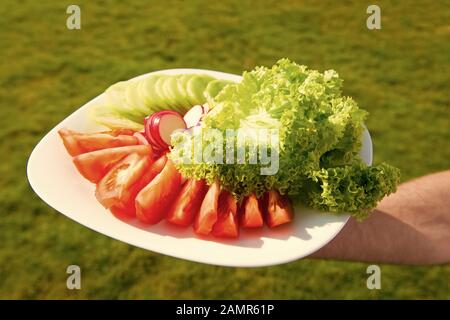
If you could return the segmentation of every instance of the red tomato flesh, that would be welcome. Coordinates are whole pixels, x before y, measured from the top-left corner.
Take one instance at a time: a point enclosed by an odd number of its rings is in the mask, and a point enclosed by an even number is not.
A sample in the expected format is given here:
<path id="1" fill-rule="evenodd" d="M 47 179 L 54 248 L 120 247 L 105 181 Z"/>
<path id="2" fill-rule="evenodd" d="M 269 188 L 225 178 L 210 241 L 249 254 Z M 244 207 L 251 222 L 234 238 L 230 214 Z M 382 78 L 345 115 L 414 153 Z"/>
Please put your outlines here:
<path id="1" fill-rule="evenodd" d="M 81 133 L 66 129 L 62 129 L 58 132 L 67 150 L 71 156 L 76 156 L 85 153 L 102 149 L 135 145 L 139 144 L 138 138 L 124 133 L 130 133 L 126 131 L 114 131 L 95 133 Z"/>
<path id="2" fill-rule="evenodd" d="M 183 186 L 175 201 L 171 207 L 167 215 L 166 219 L 171 223 L 181 226 L 187 226 L 191 224 L 198 213 L 203 200 L 208 189 L 204 180 L 189 179 Z"/>
<path id="3" fill-rule="evenodd" d="M 133 153 L 150 156 L 152 155 L 152 150 L 150 146 L 142 145 L 138 145 L 136 146 L 129 146 L 99 150 L 79 155 L 73 158 L 73 161 L 80 174 L 88 180 L 94 183 L 98 183 L 118 161 Z"/>
<path id="4" fill-rule="evenodd" d="M 242 227 L 247 228 L 255 228 L 262 227 L 264 223 L 263 216 L 263 212 L 262 205 L 258 199 L 255 194 L 252 194 L 246 198 L 243 203 L 241 210 L 242 213 L 240 221 Z"/>
<path id="5" fill-rule="evenodd" d="M 168 204 L 173 203 L 180 190 L 181 184 L 181 174 L 176 169 L 171 160 L 167 160 L 163 170 L 145 187 L 137 195 L 135 203 L 136 207 L 136 215 L 141 221 L 150 224 L 155 224 L 161 221 L 165 216 L 168 210 Z"/>
<path id="6" fill-rule="evenodd" d="M 266 205 L 266 218 L 268 226 L 272 228 L 292 221 L 293 217 L 293 208 L 291 202 L 287 196 L 281 196 L 278 191 L 269 191 L 266 196 L 267 200 Z"/>
<path id="7" fill-rule="evenodd" d="M 167 159 L 164 155 L 150 165 L 141 176 L 138 181 L 133 184 L 129 189 L 126 194 L 127 196 L 123 198 L 119 201 L 111 206 L 110 209 L 114 214 L 121 216 L 136 216 L 135 201 L 136 197 L 138 193 L 156 177 L 163 169 L 165 165 Z"/>
<path id="8" fill-rule="evenodd" d="M 196 234 L 203 235 L 208 235 L 211 231 L 213 227 L 217 220 L 218 214 L 218 202 L 220 191 L 220 186 L 218 182 L 214 182 L 209 188 L 202 202 L 199 213 L 197 215 L 194 222 L 194 230 Z"/>
<path id="9" fill-rule="evenodd" d="M 95 195 L 97 199 L 105 208 L 118 207 L 126 208 L 132 197 L 132 188 L 140 179 L 145 171 L 147 170 L 151 163 L 151 159 L 149 156 L 133 153 L 124 158 L 115 165 L 112 168 L 100 181 L 97 186 Z"/>
<path id="10" fill-rule="evenodd" d="M 217 237 L 237 238 L 239 234 L 239 228 L 237 214 L 237 204 L 236 200 L 232 194 L 225 190 L 221 192 L 218 203 L 218 216 L 217 221 L 214 225 L 212 230 L 212 234 Z"/>

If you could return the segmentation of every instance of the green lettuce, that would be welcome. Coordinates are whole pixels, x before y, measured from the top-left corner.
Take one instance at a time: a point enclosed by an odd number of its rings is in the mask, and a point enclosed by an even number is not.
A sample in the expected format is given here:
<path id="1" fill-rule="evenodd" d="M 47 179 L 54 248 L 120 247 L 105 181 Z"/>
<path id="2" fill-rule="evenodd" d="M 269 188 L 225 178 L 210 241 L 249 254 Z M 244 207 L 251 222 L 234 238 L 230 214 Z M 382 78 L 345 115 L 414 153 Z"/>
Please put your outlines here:
<path id="1" fill-rule="evenodd" d="M 170 156 L 184 176 L 205 179 L 209 182 L 216 180 L 240 199 L 253 192 L 260 196 L 268 190 L 275 189 L 316 209 L 338 213 L 346 212 L 361 216 L 376 205 L 383 196 L 394 191 L 398 181 L 398 170 L 385 164 L 379 166 L 367 167 L 360 158 L 361 138 L 364 128 L 363 123 L 368 113 L 360 108 L 353 99 L 342 95 L 342 81 L 334 70 L 329 70 L 321 73 L 285 59 L 281 59 L 271 68 L 259 67 L 249 72 L 244 72 L 242 82 L 227 85 L 215 98 L 211 106 L 212 110 L 203 118 L 202 129 L 216 129 L 225 135 L 226 129 L 250 129 L 254 128 L 275 129 L 279 131 L 279 142 L 278 149 L 269 148 L 271 152 L 279 152 L 279 169 L 275 175 L 260 175 L 262 164 L 225 164 L 198 162 L 186 163 L 186 141 L 190 142 L 188 149 L 195 148 L 201 143 L 206 144 L 209 138 L 202 135 L 202 130 L 173 134 L 172 139 L 173 148 Z M 263 142 L 259 139 L 249 140 L 247 147 L 246 159 L 250 159 Z M 233 142 L 236 149 L 240 146 L 236 138 Z M 353 188 L 359 191 L 354 194 Z"/>

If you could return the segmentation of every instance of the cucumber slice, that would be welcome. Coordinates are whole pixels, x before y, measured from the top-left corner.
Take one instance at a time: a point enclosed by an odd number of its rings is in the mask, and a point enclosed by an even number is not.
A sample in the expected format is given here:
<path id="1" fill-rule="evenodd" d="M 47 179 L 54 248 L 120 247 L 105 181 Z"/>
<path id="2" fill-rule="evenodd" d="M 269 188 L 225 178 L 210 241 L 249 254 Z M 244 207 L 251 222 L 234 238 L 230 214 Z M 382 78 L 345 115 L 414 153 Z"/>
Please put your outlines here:
<path id="1" fill-rule="evenodd" d="M 168 76 L 164 81 L 162 90 L 164 95 L 166 99 L 166 103 L 168 104 L 168 109 L 173 109 L 179 111 L 183 110 L 182 109 L 182 104 L 179 103 L 179 99 L 177 98 L 179 94 L 178 91 L 178 87 L 177 78 L 174 76 Z"/>
<path id="2" fill-rule="evenodd" d="M 107 104 L 113 105 L 120 106 L 124 105 L 126 103 L 124 98 L 125 96 L 125 92 L 128 86 L 128 81 L 121 81 L 112 85 L 105 90 L 106 100 L 107 98 Z"/>
<path id="3" fill-rule="evenodd" d="M 159 103 L 159 97 L 156 92 L 155 88 L 157 80 L 163 75 L 159 74 L 154 74 L 142 80 L 140 85 L 138 85 L 138 90 L 141 97 L 144 102 L 149 109 L 150 113 L 157 112 L 156 107 Z"/>
<path id="4" fill-rule="evenodd" d="M 137 109 L 134 109 L 126 107 L 122 107 L 110 105 L 106 105 L 111 111 L 112 112 L 120 116 L 131 120 L 139 123 L 143 121 L 147 114 L 139 112 Z"/>
<path id="5" fill-rule="evenodd" d="M 105 92 L 106 97 L 104 105 L 106 105 L 113 111 L 119 113 L 126 118 L 131 119 L 135 121 L 141 122 L 144 117 L 145 117 L 147 112 L 139 108 L 133 107 L 130 103 L 127 98 L 127 94 L 131 81 L 121 81 L 109 87 Z"/>
<path id="6" fill-rule="evenodd" d="M 160 110 L 165 108 L 168 107 L 167 98 L 165 95 L 163 88 L 164 84 L 166 80 L 169 76 L 167 75 L 162 75 L 156 80 L 154 88 L 154 93 L 157 98 L 157 101 L 155 101 L 154 108 Z"/>
<path id="7" fill-rule="evenodd" d="M 232 83 L 231 81 L 223 80 L 218 80 L 220 79 L 209 82 L 204 92 L 204 96 L 207 100 L 208 102 L 212 101 L 223 88 L 228 84 Z"/>
<path id="8" fill-rule="evenodd" d="M 138 90 L 139 81 L 129 81 L 128 86 L 125 91 L 125 100 L 128 107 L 132 109 L 137 109 L 139 113 L 141 113 L 145 115 L 148 114 L 148 109 L 144 102 L 141 99 Z"/>
<path id="9" fill-rule="evenodd" d="M 112 107 L 107 105 L 99 105 L 92 108 L 89 112 L 89 116 L 97 123 L 105 126 L 111 129 L 119 129 L 123 128 L 130 129 L 136 131 L 142 131 L 144 126 L 143 127 L 143 122 L 139 123 L 131 120 L 116 113 Z"/>
<path id="10" fill-rule="evenodd" d="M 191 74 L 184 74 L 182 75 L 178 75 L 177 78 L 178 95 L 177 97 L 179 105 L 180 103 L 183 107 L 183 114 L 185 114 L 192 106 L 188 98 L 187 89 L 187 82 L 191 79 L 193 75 Z"/>
<path id="11" fill-rule="evenodd" d="M 179 98 L 182 99 L 182 103 L 187 106 L 187 109 L 191 108 L 194 105 L 192 105 L 188 96 L 187 89 L 187 84 L 190 79 L 195 75 L 191 74 L 184 74 L 178 76 L 178 90 L 180 94 Z"/>
<path id="12" fill-rule="evenodd" d="M 203 93 L 207 86 L 209 82 L 210 82 L 216 79 L 215 78 L 205 75 L 194 75 L 187 83 L 187 92 L 189 100 L 190 101 L 192 105 L 202 104 L 206 102 L 206 100 L 203 94 Z"/>

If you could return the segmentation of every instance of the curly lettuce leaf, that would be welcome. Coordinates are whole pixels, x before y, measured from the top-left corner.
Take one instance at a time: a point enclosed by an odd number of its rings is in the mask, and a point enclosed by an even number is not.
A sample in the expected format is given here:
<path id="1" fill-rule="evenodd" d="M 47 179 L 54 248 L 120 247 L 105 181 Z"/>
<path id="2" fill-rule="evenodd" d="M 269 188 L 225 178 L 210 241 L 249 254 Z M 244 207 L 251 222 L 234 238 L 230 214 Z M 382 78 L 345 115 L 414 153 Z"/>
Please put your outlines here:
<path id="1" fill-rule="evenodd" d="M 366 218 L 370 212 L 376 205 L 381 198 L 394 192 L 400 179 L 400 173 L 398 169 L 385 163 L 382 163 L 376 166 L 366 166 L 360 162 L 349 166 L 338 167 L 318 170 L 311 173 L 311 180 L 304 192 L 302 198 L 306 204 L 314 208 L 329 212 L 338 213 L 345 212 L 351 214 L 359 220 Z"/>
<path id="2" fill-rule="evenodd" d="M 393 168 L 382 166 L 386 175 L 381 174 L 376 167 L 368 167 L 363 164 L 359 154 L 364 120 L 368 113 L 360 108 L 354 100 L 342 95 L 342 81 L 334 70 L 329 70 L 322 73 L 297 64 L 286 59 L 281 59 L 272 68 L 258 67 L 249 72 L 244 72 L 242 82 L 228 85 L 215 97 L 211 111 L 204 117 L 202 129 L 216 129 L 225 134 L 227 129 L 250 129 L 254 128 L 277 129 L 279 134 L 279 169 L 275 175 L 260 175 L 261 165 L 248 163 L 235 165 L 199 162 L 188 163 L 181 161 L 180 152 L 186 145 L 181 142 L 180 136 L 174 135 L 172 141 L 174 147 L 170 155 L 179 169 L 185 176 L 205 179 L 209 182 L 217 180 L 227 189 L 240 198 L 255 192 L 258 196 L 271 189 L 276 189 L 294 199 L 301 199 L 314 208 L 340 213 L 349 212 L 356 215 L 363 214 L 386 194 L 392 191 L 398 182 L 397 173 Z M 334 191 L 332 198 L 328 198 L 327 188 L 341 190 L 343 181 L 359 186 L 361 192 L 354 196 L 340 196 Z M 191 139 L 191 145 L 207 140 L 196 133 L 184 138 Z M 249 142 L 249 146 L 261 147 L 261 142 L 256 139 Z M 334 174 L 347 180 L 330 179 L 325 173 L 331 176 Z M 372 184 L 363 183 L 362 177 L 372 178 Z M 360 195 L 365 195 L 364 199 L 358 202 L 354 199 Z M 322 191 L 313 193 L 309 192 L 308 188 Z M 249 148 L 247 158 L 253 155 Z M 311 195 L 306 200 L 305 194 Z"/>

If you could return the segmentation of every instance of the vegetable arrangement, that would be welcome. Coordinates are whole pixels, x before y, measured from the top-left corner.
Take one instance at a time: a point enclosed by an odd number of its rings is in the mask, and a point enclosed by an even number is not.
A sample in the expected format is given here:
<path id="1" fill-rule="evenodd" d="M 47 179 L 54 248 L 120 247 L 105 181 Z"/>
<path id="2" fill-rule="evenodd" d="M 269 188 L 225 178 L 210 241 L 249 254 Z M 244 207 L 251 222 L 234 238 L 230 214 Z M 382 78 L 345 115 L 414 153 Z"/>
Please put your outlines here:
<path id="1" fill-rule="evenodd" d="M 399 180 L 399 170 L 383 163 L 377 166 L 366 166 L 359 155 L 365 114 L 351 98 L 342 96 L 342 81 L 334 71 L 318 72 L 283 59 L 271 68 L 259 67 L 250 72 L 245 72 L 241 82 L 234 83 L 199 74 L 168 75 L 154 74 L 144 79 L 120 82 L 107 89 L 105 102 L 92 109 L 93 120 L 110 128 L 110 132 L 82 133 L 61 128 L 59 134 L 76 167 L 82 176 L 96 185 L 96 197 L 103 206 L 118 216 L 136 217 L 145 224 L 156 224 L 163 220 L 182 227 L 192 226 L 197 235 L 236 238 L 239 234 L 239 228 L 261 228 L 265 224 L 272 228 L 290 222 L 294 218 L 292 202 L 298 202 L 316 209 L 336 213 L 349 213 L 359 219 L 366 217 L 380 199 L 394 191 Z M 188 141 L 193 148 L 210 140 L 202 133 L 206 129 L 213 129 L 223 134 L 230 129 L 276 129 L 279 133 L 279 170 L 273 175 L 260 175 L 261 164 L 242 163 L 238 165 L 192 161 L 186 162 L 184 151 Z M 247 148 L 236 136 L 232 142 L 235 148 L 244 147 L 247 160 L 257 149 Z M 244 142 L 258 148 L 263 142 L 256 138 Z"/>

